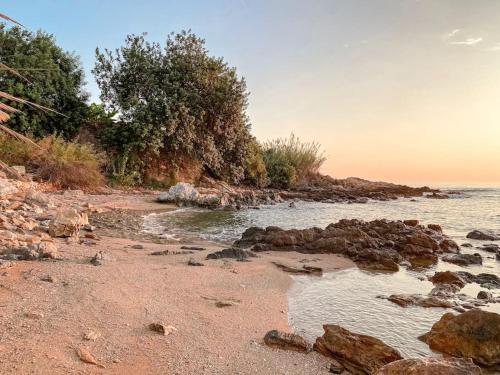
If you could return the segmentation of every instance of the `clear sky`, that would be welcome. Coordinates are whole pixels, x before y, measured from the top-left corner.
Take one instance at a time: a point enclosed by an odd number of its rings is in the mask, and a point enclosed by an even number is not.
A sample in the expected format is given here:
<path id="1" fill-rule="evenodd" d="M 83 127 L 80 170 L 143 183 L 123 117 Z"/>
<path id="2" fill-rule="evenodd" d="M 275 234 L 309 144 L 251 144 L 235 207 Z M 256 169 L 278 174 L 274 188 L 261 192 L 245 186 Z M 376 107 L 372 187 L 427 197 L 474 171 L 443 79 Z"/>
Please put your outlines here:
<path id="1" fill-rule="evenodd" d="M 222 56 L 246 78 L 251 93 L 249 111 L 255 135 L 261 140 L 288 135 L 291 131 L 304 140 L 317 140 L 322 144 L 329 158 L 322 171 L 339 177 L 356 176 L 380 180 L 403 181 L 500 182 L 500 0 L 428 0 L 279 0 L 134 1 L 128 0 L 14 0 L 1 2 L 1 11 L 20 21 L 32 30 L 41 28 L 54 34 L 62 47 L 79 54 L 87 72 L 88 89 L 96 100 L 99 93 L 91 74 L 95 47 L 119 48 L 128 33 L 148 32 L 150 40 L 163 41 L 169 32 L 190 28 L 205 39 L 212 54 Z"/>

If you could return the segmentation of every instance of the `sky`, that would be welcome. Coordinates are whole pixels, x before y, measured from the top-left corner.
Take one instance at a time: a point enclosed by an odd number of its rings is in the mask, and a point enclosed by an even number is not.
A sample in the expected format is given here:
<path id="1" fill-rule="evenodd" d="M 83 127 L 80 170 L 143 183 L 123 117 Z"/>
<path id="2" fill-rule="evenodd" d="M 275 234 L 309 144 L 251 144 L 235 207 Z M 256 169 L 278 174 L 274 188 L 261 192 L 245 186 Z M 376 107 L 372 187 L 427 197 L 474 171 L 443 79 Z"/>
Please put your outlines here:
<path id="1" fill-rule="evenodd" d="M 95 48 L 118 48 L 127 34 L 147 32 L 149 40 L 163 42 L 170 32 L 190 29 L 205 40 L 211 54 L 221 56 L 245 78 L 250 92 L 249 114 L 253 133 L 262 141 L 294 133 L 305 141 L 319 141 L 328 159 L 321 170 L 336 177 L 356 176 L 370 179 L 400 182 L 453 182 L 475 183 L 500 182 L 500 21 L 500 1 L 470 0 L 244 0 L 176 1 L 144 0 L 140 2 L 128 0 L 3 0 L 0 11 L 18 20 L 31 30 L 42 29 L 54 34 L 62 47 L 80 56 L 93 100 L 98 101 L 99 91 L 91 74 Z"/>

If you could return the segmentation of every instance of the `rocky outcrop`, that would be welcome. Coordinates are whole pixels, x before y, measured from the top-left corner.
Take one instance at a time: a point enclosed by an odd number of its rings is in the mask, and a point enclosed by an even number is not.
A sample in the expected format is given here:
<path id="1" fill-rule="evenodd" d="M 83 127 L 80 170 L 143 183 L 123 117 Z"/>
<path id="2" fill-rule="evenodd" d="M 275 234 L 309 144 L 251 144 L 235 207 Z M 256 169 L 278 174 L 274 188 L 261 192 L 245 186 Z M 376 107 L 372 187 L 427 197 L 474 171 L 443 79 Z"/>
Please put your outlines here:
<path id="1" fill-rule="evenodd" d="M 456 274 L 469 283 L 476 283 L 485 288 L 491 289 L 495 289 L 500 288 L 500 278 L 493 274 L 482 273 L 475 275 L 465 271 L 457 271 Z"/>
<path id="2" fill-rule="evenodd" d="M 415 306 L 426 307 L 430 307 L 451 308 L 456 306 L 456 303 L 448 300 L 444 298 L 436 296 L 423 296 L 419 294 L 395 294 L 386 298 L 390 301 L 402 307 Z"/>
<path id="3" fill-rule="evenodd" d="M 433 325 L 431 331 L 421 337 L 421 340 L 427 343 L 431 349 L 450 355 L 457 357 L 471 358 L 476 364 L 487 366 L 494 366 L 500 364 L 500 315 L 492 312 L 488 312 L 477 309 L 474 309 L 458 315 L 451 313 L 444 314 L 438 322 Z"/>
<path id="4" fill-rule="evenodd" d="M 374 375 L 457 375 L 481 375 L 482 371 L 481 368 L 474 364 L 472 360 L 460 358 L 414 358 L 410 359 L 404 359 L 392 362 L 378 370 Z"/>
<path id="5" fill-rule="evenodd" d="M 87 213 L 79 212 L 75 209 L 69 209 L 67 210 L 59 211 L 55 216 L 49 223 L 49 234 L 53 237 L 69 237 L 78 236 L 80 229 L 84 226 L 89 224 Z"/>
<path id="6" fill-rule="evenodd" d="M 312 351 L 312 345 L 309 343 L 302 337 L 296 334 L 283 332 L 276 330 L 272 330 L 267 332 L 264 339 L 265 344 L 271 347 L 286 350 L 290 350 L 308 353 Z"/>
<path id="7" fill-rule="evenodd" d="M 337 325 L 324 325 L 324 335 L 317 338 L 314 349 L 322 354 L 333 358 L 339 362 L 349 371 L 354 374 L 373 374 L 388 363 L 398 360 L 402 358 L 399 352 L 384 343 L 380 340 L 370 336 L 357 334 L 349 331 Z"/>
<path id="8" fill-rule="evenodd" d="M 439 254 L 444 253 L 450 246 L 451 241 L 439 230 L 435 230 L 419 225 L 407 225 L 400 221 L 375 220 L 370 222 L 358 220 L 342 220 L 334 224 L 331 224 L 324 229 L 314 228 L 299 230 L 294 229 L 286 230 L 276 227 L 259 228 L 253 227 L 246 230 L 240 240 L 236 241 L 233 245 L 242 248 L 250 248 L 254 251 L 295 251 L 303 253 L 323 253 L 342 254 L 347 256 L 363 267 L 384 270 L 397 271 L 401 263 L 407 261 L 414 265 L 421 265 L 436 264 Z"/>
<path id="9" fill-rule="evenodd" d="M 467 234 L 466 238 L 473 239 L 487 241 L 493 241 L 500 240 L 500 236 L 497 235 L 493 233 L 483 232 L 478 230 L 474 230 Z"/>

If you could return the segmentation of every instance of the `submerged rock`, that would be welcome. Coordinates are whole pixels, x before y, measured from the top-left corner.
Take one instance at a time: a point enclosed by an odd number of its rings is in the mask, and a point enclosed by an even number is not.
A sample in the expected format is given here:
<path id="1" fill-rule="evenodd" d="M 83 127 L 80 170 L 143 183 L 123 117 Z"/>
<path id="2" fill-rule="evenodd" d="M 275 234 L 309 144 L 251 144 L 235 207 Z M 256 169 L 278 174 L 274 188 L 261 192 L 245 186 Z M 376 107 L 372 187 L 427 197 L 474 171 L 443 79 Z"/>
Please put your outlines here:
<path id="1" fill-rule="evenodd" d="M 483 287 L 490 289 L 500 288 L 500 278 L 494 274 L 482 273 L 475 275 L 465 271 L 457 271 L 457 274 L 465 280 L 470 283 L 475 283 L 479 284 Z"/>
<path id="2" fill-rule="evenodd" d="M 283 332 L 276 330 L 272 330 L 267 332 L 264 338 L 265 344 L 271 347 L 286 350 L 291 350 L 308 353 L 312 351 L 312 345 L 309 343 L 302 337 L 296 334 Z"/>
<path id="3" fill-rule="evenodd" d="M 458 375 L 481 375 L 482 371 L 481 368 L 475 365 L 472 360 L 460 358 L 414 358 L 410 359 L 404 359 L 392 362 L 390 364 L 386 365 L 376 372 L 375 375 Z"/>
<path id="4" fill-rule="evenodd" d="M 354 374 L 372 374 L 387 364 L 402 358 L 399 352 L 378 339 L 370 336 L 357 334 L 349 331 L 337 325 L 323 325 L 325 333 L 322 337 L 318 337 L 314 346 L 315 350 L 338 361 L 349 371 Z"/>
<path id="5" fill-rule="evenodd" d="M 468 233 L 466 237 L 472 239 L 488 241 L 493 241 L 500 240 L 500 237 L 492 233 L 484 232 L 477 230 L 471 231 L 473 232 Z"/>
<path id="6" fill-rule="evenodd" d="M 432 307 L 451 308 L 456 306 L 456 303 L 437 296 L 423 296 L 419 294 L 395 294 L 386 298 L 390 301 L 397 304 L 402 307 L 414 306 L 427 307 Z"/>
<path id="7" fill-rule="evenodd" d="M 439 321 L 434 324 L 430 332 L 420 337 L 420 339 L 428 344 L 431 349 L 457 357 L 471 358 L 476 364 L 487 366 L 494 366 L 500 364 L 500 315 L 492 312 L 488 312 L 477 309 L 473 309 L 458 315 L 451 313 L 444 314 Z"/>

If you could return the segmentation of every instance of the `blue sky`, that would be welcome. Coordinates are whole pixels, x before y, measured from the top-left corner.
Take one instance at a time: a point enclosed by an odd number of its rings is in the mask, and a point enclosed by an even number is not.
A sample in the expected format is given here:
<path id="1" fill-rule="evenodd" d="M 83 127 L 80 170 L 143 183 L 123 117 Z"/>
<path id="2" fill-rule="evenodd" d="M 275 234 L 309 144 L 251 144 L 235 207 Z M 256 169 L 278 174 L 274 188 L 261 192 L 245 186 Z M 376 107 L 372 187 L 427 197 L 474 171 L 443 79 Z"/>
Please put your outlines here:
<path id="1" fill-rule="evenodd" d="M 251 92 L 249 112 L 257 138 L 264 139 L 285 136 L 292 131 L 305 140 L 317 140 L 322 143 L 329 158 L 324 171 L 340 176 L 349 175 L 394 180 L 500 181 L 500 168 L 489 167 L 500 161 L 500 113 L 498 102 L 500 91 L 500 1 L 430 0 L 269 0 L 199 1 L 31 0 L 27 1 L 2 1 L 1 11 L 22 22 L 30 30 L 43 29 L 54 34 L 61 46 L 80 55 L 87 74 L 88 89 L 96 99 L 99 93 L 91 74 L 95 47 L 114 48 L 121 46 L 126 34 L 148 32 L 150 40 L 163 41 L 170 32 L 189 28 L 205 39 L 211 54 L 222 56 L 244 76 Z M 474 165 L 483 165 L 483 171 L 473 171 Z"/>

